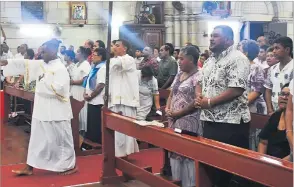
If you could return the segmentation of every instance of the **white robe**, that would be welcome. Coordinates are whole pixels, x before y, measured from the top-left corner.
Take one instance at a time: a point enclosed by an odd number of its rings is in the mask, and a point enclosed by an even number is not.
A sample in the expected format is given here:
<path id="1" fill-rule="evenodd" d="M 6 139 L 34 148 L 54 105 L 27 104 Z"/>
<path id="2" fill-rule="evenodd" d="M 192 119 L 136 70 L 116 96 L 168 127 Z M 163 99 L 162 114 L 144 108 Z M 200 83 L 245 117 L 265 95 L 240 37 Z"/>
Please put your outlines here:
<path id="1" fill-rule="evenodd" d="M 42 60 L 8 59 L 8 65 L 3 67 L 4 76 L 25 75 L 24 79 L 27 83 L 36 80 L 36 86 L 34 102 L 34 107 L 31 126 L 32 126 L 27 158 L 27 164 L 35 168 L 43 169 L 58 172 L 62 172 L 74 168 L 76 160 L 71 126 L 72 112 L 71 106 L 69 98 L 70 94 L 69 90 L 70 86 L 70 81 L 68 72 L 66 68 L 59 59 L 50 61 L 48 64 Z"/>
<path id="2" fill-rule="evenodd" d="M 110 99 L 109 103 L 110 109 L 114 112 L 121 112 L 125 116 L 136 118 L 136 109 L 139 105 L 139 79 L 138 74 L 136 68 L 136 64 L 134 59 L 128 55 L 112 58 L 110 62 L 110 75 L 109 79 L 110 81 L 109 85 L 110 95 Z M 115 157 L 123 157 L 139 151 L 138 146 L 136 139 L 123 134 L 115 131 Z"/>

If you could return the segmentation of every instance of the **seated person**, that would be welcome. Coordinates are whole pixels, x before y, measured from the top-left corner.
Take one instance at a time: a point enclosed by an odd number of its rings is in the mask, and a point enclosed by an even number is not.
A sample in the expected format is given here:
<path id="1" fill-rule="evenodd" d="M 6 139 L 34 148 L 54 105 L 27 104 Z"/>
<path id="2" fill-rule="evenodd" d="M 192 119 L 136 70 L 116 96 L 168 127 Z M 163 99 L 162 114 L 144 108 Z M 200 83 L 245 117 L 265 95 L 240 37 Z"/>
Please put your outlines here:
<path id="1" fill-rule="evenodd" d="M 266 125 L 262 130 L 259 135 L 260 141 L 258 148 L 258 152 L 270 155 L 279 158 L 283 158 L 289 155 L 290 153 L 290 148 L 286 135 L 285 116 L 285 112 L 290 92 L 289 83 L 288 83 L 282 87 L 282 90 L 280 96 L 279 94 L 278 104 L 279 108 L 276 112 L 272 114 Z"/>
<path id="2" fill-rule="evenodd" d="M 156 110 L 160 110 L 159 98 L 158 85 L 157 80 L 154 76 L 153 69 L 149 66 L 144 66 L 139 73 L 139 91 L 140 105 L 137 109 L 137 117 L 135 117 L 139 120 L 146 120 L 147 115 L 150 113 L 153 103 L 154 98 Z"/>

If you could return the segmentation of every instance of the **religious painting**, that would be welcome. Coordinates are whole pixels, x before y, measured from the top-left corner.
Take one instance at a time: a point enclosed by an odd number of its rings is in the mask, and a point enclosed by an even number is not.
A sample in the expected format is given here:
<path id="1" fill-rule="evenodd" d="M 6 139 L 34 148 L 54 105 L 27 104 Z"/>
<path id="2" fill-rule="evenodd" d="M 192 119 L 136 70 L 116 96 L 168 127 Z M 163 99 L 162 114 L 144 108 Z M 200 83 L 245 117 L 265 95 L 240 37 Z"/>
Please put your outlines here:
<path id="1" fill-rule="evenodd" d="M 86 24 L 87 22 L 87 10 L 86 3 L 84 2 L 70 2 L 70 23 L 73 24 Z"/>
<path id="2" fill-rule="evenodd" d="M 224 18 L 229 16 L 230 14 L 231 16 L 231 2 L 229 1 L 207 1 L 203 3 L 202 13 L 203 12 L 205 14 L 210 14 L 212 16 L 219 16 Z"/>

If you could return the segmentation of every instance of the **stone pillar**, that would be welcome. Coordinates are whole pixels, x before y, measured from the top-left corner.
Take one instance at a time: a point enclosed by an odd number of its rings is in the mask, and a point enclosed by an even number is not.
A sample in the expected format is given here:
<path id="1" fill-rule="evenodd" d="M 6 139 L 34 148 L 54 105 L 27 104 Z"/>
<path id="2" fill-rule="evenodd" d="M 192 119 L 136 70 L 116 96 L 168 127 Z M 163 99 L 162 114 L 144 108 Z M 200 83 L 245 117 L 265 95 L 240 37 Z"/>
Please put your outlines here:
<path id="1" fill-rule="evenodd" d="M 183 47 L 185 44 L 185 43 L 189 42 L 188 33 L 188 17 L 187 15 L 183 15 L 182 17 L 181 15 L 181 46 L 179 47 Z"/>
<path id="2" fill-rule="evenodd" d="M 181 28 L 180 21 L 180 17 L 179 15 L 175 15 L 174 18 L 174 36 L 175 38 L 174 43 L 174 47 L 176 48 L 180 48 L 181 46 Z"/>
<path id="3" fill-rule="evenodd" d="M 196 21 L 196 17 L 194 16 L 190 16 L 188 20 L 188 23 L 191 29 L 190 32 L 190 41 L 191 43 L 196 45 L 197 44 L 196 35 L 197 30 L 196 29 L 197 26 Z"/>
<path id="4" fill-rule="evenodd" d="M 173 37 L 174 31 L 173 27 L 174 27 L 173 21 L 173 17 L 169 15 L 165 15 L 165 23 L 166 31 L 165 42 L 170 43 L 174 43 Z"/>

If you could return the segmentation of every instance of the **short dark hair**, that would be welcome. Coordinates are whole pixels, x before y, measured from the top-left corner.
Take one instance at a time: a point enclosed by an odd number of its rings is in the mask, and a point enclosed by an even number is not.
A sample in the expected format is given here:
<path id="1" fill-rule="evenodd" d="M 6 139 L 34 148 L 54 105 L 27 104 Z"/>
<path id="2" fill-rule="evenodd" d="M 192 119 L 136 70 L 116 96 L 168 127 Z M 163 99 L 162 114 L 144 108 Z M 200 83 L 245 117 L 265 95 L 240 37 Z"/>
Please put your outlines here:
<path id="1" fill-rule="evenodd" d="M 82 55 L 86 60 L 91 54 L 92 54 L 91 49 L 83 47 L 84 46 L 80 46 L 79 48 Z"/>
<path id="2" fill-rule="evenodd" d="M 240 44 L 242 47 L 244 53 L 247 53 L 247 58 L 251 61 L 252 61 L 258 56 L 261 46 L 260 48 L 255 40 L 242 40 L 240 43 Z"/>
<path id="3" fill-rule="evenodd" d="M 172 55 L 173 55 L 174 51 L 174 47 L 173 44 L 169 43 L 165 43 L 165 46 L 169 46 L 169 54 Z M 166 50 L 166 49 L 165 48 L 165 50 Z"/>
<path id="4" fill-rule="evenodd" d="M 285 48 L 289 47 L 290 48 L 290 52 L 289 54 L 293 59 L 293 42 L 291 38 L 289 37 L 283 36 L 285 37 L 276 38 L 278 39 L 274 40 L 274 43 L 279 44 L 280 44 Z"/>
<path id="5" fill-rule="evenodd" d="M 99 47 L 101 48 L 105 48 L 105 44 L 102 40 L 98 40 L 95 42 L 99 43 Z"/>
<path id="6" fill-rule="evenodd" d="M 221 29 L 223 34 L 229 39 L 232 40 L 234 40 L 234 34 L 232 28 L 226 25 L 220 25 L 218 26 L 217 26 L 213 29 Z"/>
<path id="7" fill-rule="evenodd" d="M 191 61 L 192 60 L 194 64 L 195 65 L 197 66 L 199 57 L 199 51 L 193 46 L 185 46 L 187 47 L 183 47 L 181 50 L 181 51 L 185 56 L 192 57 Z"/>
<path id="8" fill-rule="evenodd" d="M 259 47 L 261 48 L 259 49 L 262 49 L 266 52 L 269 47 L 270 46 L 264 45 Z"/>
<path id="9" fill-rule="evenodd" d="M 153 69 L 149 66 L 146 66 L 142 67 L 141 71 L 141 75 L 144 77 L 150 77 L 154 76 L 154 74 Z"/>
<path id="10" fill-rule="evenodd" d="M 26 54 L 27 52 L 27 56 L 28 56 L 30 60 L 34 59 L 35 54 L 33 49 L 29 48 L 28 50 L 27 48 Z"/>
<path id="11" fill-rule="evenodd" d="M 199 56 L 204 57 L 207 59 L 209 58 L 209 54 L 205 53 L 203 53 Z"/>
<path id="12" fill-rule="evenodd" d="M 175 49 L 175 51 L 179 54 L 180 53 L 180 49 Z"/>
<path id="13" fill-rule="evenodd" d="M 123 46 L 127 48 L 127 54 L 130 49 L 130 45 L 129 42 L 123 39 L 118 39 L 120 40 L 116 40 L 116 42 L 120 42 L 124 45 Z"/>
<path id="14" fill-rule="evenodd" d="M 287 83 L 283 85 L 281 89 L 281 90 L 285 88 L 290 86 L 290 83 Z"/>
<path id="15" fill-rule="evenodd" d="M 153 50 L 153 52 L 155 48 L 158 52 L 160 50 L 159 47 L 154 47 Z"/>
<path id="16" fill-rule="evenodd" d="M 70 50 L 66 50 L 65 53 L 73 62 L 75 59 L 75 55 L 74 51 Z"/>
<path id="17" fill-rule="evenodd" d="M 271 46 L 267 49 L 266 53 L 273 52 L 274 48 L 275 47 Z"/>
<path id="18" fill-rule="evenodd" d="M 104 61 L 107 60 L 107 53 L 106 49 L 102 48 L 97 48 L 93 51 L 95 52 L 100 56 L 102 56 L 102 59 L 100 60 Z"/>

